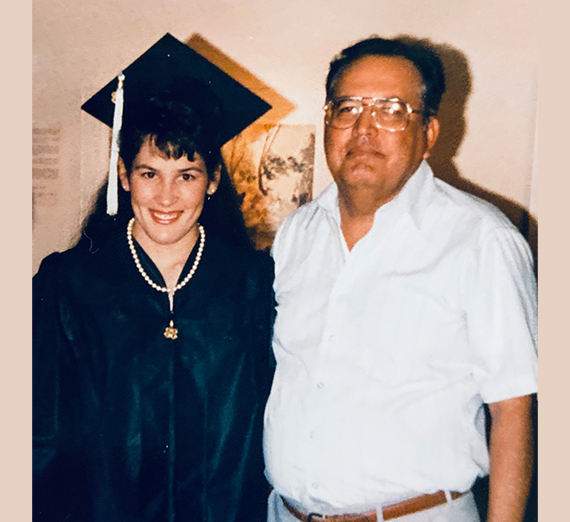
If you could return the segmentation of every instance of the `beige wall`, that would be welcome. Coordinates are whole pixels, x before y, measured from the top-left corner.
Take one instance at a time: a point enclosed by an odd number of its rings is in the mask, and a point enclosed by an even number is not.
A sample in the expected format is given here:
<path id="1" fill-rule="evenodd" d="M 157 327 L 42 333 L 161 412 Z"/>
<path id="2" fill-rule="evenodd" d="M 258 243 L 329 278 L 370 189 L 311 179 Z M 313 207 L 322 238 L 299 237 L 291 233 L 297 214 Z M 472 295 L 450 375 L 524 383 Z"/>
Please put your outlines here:
<path id="1" fill-rule="evenodd" d="M 75 0 L 34 0 L 33 87 L 34 166 L 37 170 L 49 163 L 51 174 L 35 179 L 33 271 L 47 253 L 67 248 L 76 235 L 93 193 L 104 177 L 108 159 L 108 129 L 80 110 L 81 104 L 168 31 L 183 42 L 197 33 L 295 104 L 296 108 L 283 123 L 317 124 L 315 196 L 331 181 L 324 164 L 321 127 L 324 80 L 330 58 L 348 44 L 374 33 L 384 36 L 407 34 L 429 39 L 444 49 L 445 64 L 451 75 L 451 86 L 442 119 L 448 131 L 432 163 L 437 175 L 498 204 L 518 224 L 521 209 L 527 209 L 537 218 L 536 108 L 538 47 L 535 28 L 536 6 L 531 0 L 351 0 L 95 0 L 88 3 Z"/>

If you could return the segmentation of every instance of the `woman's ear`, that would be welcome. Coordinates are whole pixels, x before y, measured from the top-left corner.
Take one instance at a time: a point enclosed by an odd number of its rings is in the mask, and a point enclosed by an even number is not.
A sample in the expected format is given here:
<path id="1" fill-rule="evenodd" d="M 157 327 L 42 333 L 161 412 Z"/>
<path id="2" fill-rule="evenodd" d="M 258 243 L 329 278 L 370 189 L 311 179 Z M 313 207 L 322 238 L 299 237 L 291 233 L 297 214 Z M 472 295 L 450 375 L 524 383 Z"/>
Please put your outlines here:
<path id="1" fill-rule="evenodd" d="M 130 191 L 130 186 L 126 167 L 121 157 L 119 157 L 117 166 L 119 178 L 122 186 L 125 191 Z"/>
<path id="2" fill-rule="evenodd" d="M 209 182 L 208 187 L 206 191 L 207 195 L 213 195 L 216 191 L 218 187 L 220 181 L 221 173 L 221 165 L 219 165 L 214 172 L 214 174 L 212 178 Z"/>

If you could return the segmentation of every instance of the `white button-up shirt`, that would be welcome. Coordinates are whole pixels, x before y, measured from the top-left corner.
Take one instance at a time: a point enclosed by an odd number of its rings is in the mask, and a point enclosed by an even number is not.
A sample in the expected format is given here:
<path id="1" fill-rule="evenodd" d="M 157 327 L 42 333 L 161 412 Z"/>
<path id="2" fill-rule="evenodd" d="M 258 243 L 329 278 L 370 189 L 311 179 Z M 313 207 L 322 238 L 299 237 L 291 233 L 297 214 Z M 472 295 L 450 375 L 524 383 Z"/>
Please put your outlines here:
<path id="1" fill-rule="evenodd" d="M 433 177 L 430 167 L 425 161 L 393 200 L 378 209 L 371 230 L 349 252 L 341 232 L 337 190 L 334 184 L 287 219 L 278 232 L 273 249 L 276 266 L 275 292 L 278 305 L 273 344 L 278 366 L 265 415 L 265 441 L 266 475 L 276 491 L 304 510 L 328 514 L 365 511 L 402 498 L 442 489 L 462 491 L 469 489 L 476 477 L 489 472 L 482 404 L 534 393 L 537 387 L 536 356 L 537 298 L 530 250 L 521 235 L 496 208 Z"/>

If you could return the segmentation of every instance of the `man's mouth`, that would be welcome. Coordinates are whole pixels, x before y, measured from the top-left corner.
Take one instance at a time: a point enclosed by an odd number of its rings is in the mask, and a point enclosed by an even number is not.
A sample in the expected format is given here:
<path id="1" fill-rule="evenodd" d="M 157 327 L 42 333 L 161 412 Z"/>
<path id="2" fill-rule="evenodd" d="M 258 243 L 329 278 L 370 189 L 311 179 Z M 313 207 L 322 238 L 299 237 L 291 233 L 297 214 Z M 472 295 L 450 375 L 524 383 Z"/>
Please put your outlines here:
<path id="1" fill-rule="evenodd" d="M 374 149 L 367 147 L 356 147 L 349 150 L 346 155 L 347 158 L 357 158 L 361 156 L 370 157 L 380 157 L 384 155 L 382 153 Z"/>

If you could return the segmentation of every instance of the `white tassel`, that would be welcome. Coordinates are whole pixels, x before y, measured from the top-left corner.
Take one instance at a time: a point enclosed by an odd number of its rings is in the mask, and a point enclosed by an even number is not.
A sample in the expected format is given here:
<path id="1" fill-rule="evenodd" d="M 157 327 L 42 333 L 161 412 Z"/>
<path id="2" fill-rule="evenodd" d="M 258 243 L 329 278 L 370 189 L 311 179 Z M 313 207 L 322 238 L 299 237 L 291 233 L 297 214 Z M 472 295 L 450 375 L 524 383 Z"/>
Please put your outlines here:
<path id="1" fill-rule="evenodd" d="M 121 129 L 124 100 L 124 95 L 123 84 L 125 77 L 122 71 L 118 76 L 118 87 L 115 93 L 115 105 L 113 121 L 111 150 L 107 194 L 107 214 L 112 215 L 116 215 L 118 211 L 118 172 L 119 142 L 119 134 Z"/>

